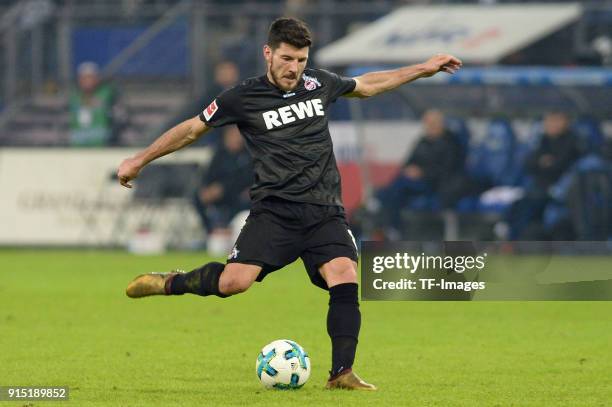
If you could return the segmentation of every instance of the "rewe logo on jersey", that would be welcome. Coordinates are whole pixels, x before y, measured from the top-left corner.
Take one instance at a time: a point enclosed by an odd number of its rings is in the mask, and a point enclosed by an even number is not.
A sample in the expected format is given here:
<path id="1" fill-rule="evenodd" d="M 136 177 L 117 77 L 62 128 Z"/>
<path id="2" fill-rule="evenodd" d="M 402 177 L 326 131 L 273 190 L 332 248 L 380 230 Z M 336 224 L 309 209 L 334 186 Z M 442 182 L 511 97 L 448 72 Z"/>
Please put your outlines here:
<path id="1" fill-rule="evenodd" d="M 262 115 L 268 130 L 293 122 L 297 120 L 302 120 L 306 118 L 311 118 L 315 116 L 325 116 L 321 99 L 312 99 L 304 102 L 300 102 L 265 112 Z"/>
<path id="2" fill-rule="evenodd" d="M 216 112 L 218 109 L 218 107 L 216 103 L 216 99 L 211 102 L 211 103 L 203 112 L 203 114 L 206 120 L 209 121 Z"/>

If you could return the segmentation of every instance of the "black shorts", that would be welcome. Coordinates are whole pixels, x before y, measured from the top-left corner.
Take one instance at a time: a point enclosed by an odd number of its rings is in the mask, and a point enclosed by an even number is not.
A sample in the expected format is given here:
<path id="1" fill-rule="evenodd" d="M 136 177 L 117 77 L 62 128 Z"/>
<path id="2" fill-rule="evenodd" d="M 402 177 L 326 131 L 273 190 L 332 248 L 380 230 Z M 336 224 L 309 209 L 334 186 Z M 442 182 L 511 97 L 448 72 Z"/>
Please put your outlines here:
<path id="1" fill-rule="evenodd" d="M 256 280 L 261 282 L 265 276 L 301 258 L 312 283 L 321 288 L 328 290 L 327 284 L 319 273 L 319 266 L 337 257 L 347 257 L 357 262 L 357 250 L 355 241 L 346 221 L 344 210 L 341 206 L 320 205 L 288 201 L 278 198 L 270 197 L 254 203 L 246 222 L 226 263 L 241 263 L 261 266 L 262 270 Z"/>

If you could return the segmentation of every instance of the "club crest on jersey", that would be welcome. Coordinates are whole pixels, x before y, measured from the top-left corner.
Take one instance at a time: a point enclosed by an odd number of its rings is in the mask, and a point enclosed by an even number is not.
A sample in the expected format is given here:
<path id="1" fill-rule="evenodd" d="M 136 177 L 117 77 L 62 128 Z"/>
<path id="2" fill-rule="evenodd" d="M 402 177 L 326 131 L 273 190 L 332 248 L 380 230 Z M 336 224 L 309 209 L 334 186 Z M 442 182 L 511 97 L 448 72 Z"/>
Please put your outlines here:
<path id="1" fill-rule="evenodd" d="M 215 98 L 210 104 L 203 112 L 204 118 L 208 121 L 211 119 L 218 109 L 218 106 Z"/>
<path id="2" fill-rule="evenodd" d="M 316 89 L 316 88 L 321 86 L 321 85 L 317 78 L 309 76 L 305 74 L 303 74 L 304 86 L 306 90 L 311 91 Z"/>

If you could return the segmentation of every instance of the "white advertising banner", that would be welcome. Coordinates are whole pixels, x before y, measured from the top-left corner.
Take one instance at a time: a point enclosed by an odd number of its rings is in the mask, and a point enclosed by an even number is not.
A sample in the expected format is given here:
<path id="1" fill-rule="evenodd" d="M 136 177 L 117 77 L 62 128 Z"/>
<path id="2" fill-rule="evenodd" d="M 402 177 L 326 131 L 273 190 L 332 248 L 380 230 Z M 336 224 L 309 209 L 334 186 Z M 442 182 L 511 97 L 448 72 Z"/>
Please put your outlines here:
<path id="1" fill-rule="evenodd" d="M 528 4 L 517 4 L 484 6 L 479 5 L 408 6 L 400 8 L 388 15 L 326 46 L 317 53 L 317 61 L 324 65 L 379 64 L 402 64 L 425 60 L 437 53 L 449 53 L 459 56 L 465 63 L 480 64 L 490 64 L 550 34 L 578 18 L 581 12 L 580 5 L 571 3 L 559 4 Z"/>
<path id="2" fill-rule="evenodd" d="M 126 189 L 118 184 L 115 174 L 121 160 L 136 153 L 130 149 L 29 149 L 5 148 L 0 150 L 0 245 L 64 245 L 93 246 L 123 244 L 146 221 L 155 220 L 156 227 L 166 227 L 164 223 L 176 223 L 169 217 L 178 216 L 187 219 L 192 226 L 199 226 L 188 204 L 176 206 L 174 210 L 160 210 L 153 213 L 151 207 L 134 202 L 134 189 Z M 160 163 L 190 162 L 204 164 L 209 160 L 210 150 L 200 148 L 191 148 L 160 159 Z"/>

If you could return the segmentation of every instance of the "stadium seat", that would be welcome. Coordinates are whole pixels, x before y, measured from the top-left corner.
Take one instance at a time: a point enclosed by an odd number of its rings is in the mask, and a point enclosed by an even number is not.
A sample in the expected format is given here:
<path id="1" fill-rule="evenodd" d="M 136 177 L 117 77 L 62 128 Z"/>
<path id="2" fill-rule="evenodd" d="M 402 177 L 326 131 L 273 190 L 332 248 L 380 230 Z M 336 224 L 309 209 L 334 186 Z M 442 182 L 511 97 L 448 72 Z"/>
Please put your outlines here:
<path id="1" fill-rule="evenodd" d="M 476 179 L 479 179 L 493 185 L 512 185 L 513 181 L 514 169 L 513 156 L 515 145 L 515 135 L 509 122 L 502 119 L 494 119 L 489 125 L 484 139 L 470 150 L 467 162 L 467 170 L 470 175 Z"/>
<path id="2" fill-rule="evenodd" d="M 553 200 L 546 208 L 544 214 L 544 225 L 547 229 L 552 230 L 557 225 L 564 221 L 571 222 L 579 240 L 606 240 L 612 232 L 612 165 L 594 153 L 577 161 L 550 189 Z"/>
<path id="3" fill-rule="evenodd" d="M 495 239 L 494 225 L 501 220 L 508 209 L 515 200 L 523 194 L 522 184 L 524 179 L 522 168 L 524 160 L 529 150 L 529 146 L 518 143 L 512 124 L 504 118 L 498 118 L 490 121 L 486 129 L 484 137 L 477 143 L 469 145 L 468 157 L 466 163 L 466 171 L 473 184 L 472 195 L 463 197 L 455 207 L 457 213 L 462 234 L 477 239 Z"/>
<path id="4" fill-rule="evenodd" d="M 463 118 L 451 116 L 446 118 L 446 125 L 449 130 L 455 135 L 457 140 L 462 147 L 467 151 L 469 147 L 470 139 L 470 132 L 466 122 Z"/>
<path id="5" fill-rule="evenodd" d="M 572 129 L 578 138 L 581 151 L 584 154 L 597 153 L 601 148 L 604 141 L 604 136 L 600 124 L 596 119 L 589 116 L 582 116 L 575 121 L 572 127 Z"/>
<path id="6" fill-rule="evenodd" d="M 479 143 L 472 147 L 468 154 L 467 165 L 467 172 L 475 181 L 491 187 L 502 186 L 512 187 L 518 185 L 521 178 L 522 168 L 522 162 L 525 156 L 524 147 L 519 147 L 511 123 L 505 119 L 495 119 L 490 122 L 484 139 Z M 497 207 L 497 205 L 484 204 L 473 197 L 462 200 L 457 207 L 464 212 L 474 210 L 484 212 L 501 212 L 505 207 Z"/>

